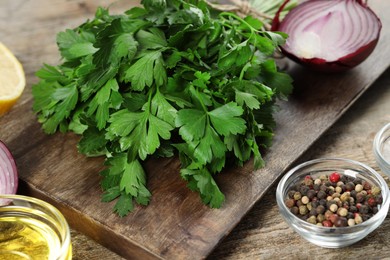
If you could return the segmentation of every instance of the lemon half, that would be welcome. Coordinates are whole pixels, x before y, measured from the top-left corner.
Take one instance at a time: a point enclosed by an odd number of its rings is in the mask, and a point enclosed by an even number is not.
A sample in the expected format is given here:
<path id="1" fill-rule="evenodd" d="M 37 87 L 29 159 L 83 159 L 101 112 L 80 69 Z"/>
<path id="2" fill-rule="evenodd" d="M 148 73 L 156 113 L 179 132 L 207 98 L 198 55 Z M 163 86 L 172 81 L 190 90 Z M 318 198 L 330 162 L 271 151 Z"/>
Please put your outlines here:
<path id="1" fill-rule="evenodd" d="M 21 64 L 9 49 L 0 42 L 0 116 L 6 113 L 14 105 L 21 95 L 25 87 L 26 82 L 23 68 Z"/>

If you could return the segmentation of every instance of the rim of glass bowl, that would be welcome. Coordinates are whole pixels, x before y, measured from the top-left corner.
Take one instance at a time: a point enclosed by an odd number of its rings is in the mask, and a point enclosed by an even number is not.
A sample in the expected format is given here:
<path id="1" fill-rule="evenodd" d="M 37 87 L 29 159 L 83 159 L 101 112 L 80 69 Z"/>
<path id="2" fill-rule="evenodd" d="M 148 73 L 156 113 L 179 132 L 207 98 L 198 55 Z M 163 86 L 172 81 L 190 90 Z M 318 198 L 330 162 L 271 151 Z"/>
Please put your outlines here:
<path id="1" fill-rule="evenodd" d="M 68 249 L 71 245 L 71 238 L 69 225 L 63 214 L 55 207 L 49 203 L 40 199 L 39 199 L 32 197 L 22 195 L 14 194 L 0 194 L 0 199 L 10 199 L 29 202 L 30 203 L 38 205 L 41 207 L 43 207 L 49 212 L 56 218 L 55 221 L 57 221 L 60 225 L 61 229 L 65 231 L 66 232 L 60 232 L 63 237 L 64 235 L 62 243 L 61 252 L 58 252 L 58 256 L 66 256 L 68 252 Z"/>
<path id="2" fill-rule="evenodd" d="M 384 158 L 381 151 L 381 145 L 384 137 L 384 133 L 388 130 L 390 130 L 390 123 L 388 123 L 379 130 L 374 139 L 374 151 L 376 155 L 390 167 L 390 158 L 388 159 Z M 390 138 L 390 134 L 389 136 L 385 139 Z"/>
<path id="3" fill-rule="evenodd" d="M 276 197 L 278 205 L 285 211 L 288 216 L 296 221 L 301 225 L 313 230 L 330 231 L 335 229 L 348 231 L 354 229 L 360 229 L 367 226 L 370 226 L 381 218 L 381 216 L 386 209 L 389 209 L 385 205 L 389 203 L 390 195 L 388 186 L 383 177 L 372 168 L 367 165 L 357 161 L 349 159 L 339 158 L 319 158 L 321 159 L 316 159 L 305 162 L 296 166 L 287 172 L 283 177 L 278 184 L 276 192 Z M 318 163 L 322 163 L 328 161 L 335 161 L 344 162 L 352 165 L 354 164 L 363 168 L 375 177 L 376 181 L 380 184 L 381 192 L 383 199 L 382 206 L 375 215 L 366 221 L 359 224 L 353 226 L 341 227 L 335 227 L 331 228 L 329 227 L 317 226 L 301 219 L 294 215 L 285 204 L 285 199 L 283 196 L 283 190 L 285 186 L 288 179 L 297 171 L 304 167 Z"/>

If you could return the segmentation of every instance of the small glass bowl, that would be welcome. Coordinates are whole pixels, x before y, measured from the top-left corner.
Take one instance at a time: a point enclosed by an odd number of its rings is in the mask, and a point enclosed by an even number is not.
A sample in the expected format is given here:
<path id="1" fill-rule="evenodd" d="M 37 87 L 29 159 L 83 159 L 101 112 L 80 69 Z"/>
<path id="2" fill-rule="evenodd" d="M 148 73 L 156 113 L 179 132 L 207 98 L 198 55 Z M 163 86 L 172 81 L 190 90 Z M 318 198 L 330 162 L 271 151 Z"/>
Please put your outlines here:
<path id="1" fill-rule="evenodd" d="M 60 211 L 48 203 L 38 199 L 21 195 L 0 195 L 0 259 L 37 259 L 60 260 L 72 260 L 72 250 L 69 226 Z"/>
<path id="2" fill-rule="evenodd" d="M 277 188 L 276 195 L 277 202 L 280 211 L 286 222 L 298 233 L 305 239 L 316 245 L 327 248 L 338 248 L 348 246 L 362 239 L 378 227 L 385 220 L 389 208 L 390 198 L 389 189 L 384 179 L 373 169 L 359 162 L 347 159 L 335 158 L 326 158 L 322 159 L 318 159 L 306 162 L 297 166 L 289 171 L 280 181 Z M 323 175 L 329 175 L 334 172 L 338 172 L 341 174 L 348 175 L 352 177 L 358 177 L 380 187 L 383 198 L 383 202 L 379 208 L 377 213 L 368 220 L 354 226 L 340 227 L 324 227 L 311 224 L 299 218 L 293 214 L 285 204 L 288 192 L 292 186 L 302 181 L 306 175 L 310 175 L 314 178 Z"/>
<path id="3" fill-rule="evenodd" d="M 383 127 L 376 135 L 373 144 L 373 148 L 376 161 L 378 165 L 383 172 L 385 174 L 390 177 L 390 123 L 389 123 Z"/>

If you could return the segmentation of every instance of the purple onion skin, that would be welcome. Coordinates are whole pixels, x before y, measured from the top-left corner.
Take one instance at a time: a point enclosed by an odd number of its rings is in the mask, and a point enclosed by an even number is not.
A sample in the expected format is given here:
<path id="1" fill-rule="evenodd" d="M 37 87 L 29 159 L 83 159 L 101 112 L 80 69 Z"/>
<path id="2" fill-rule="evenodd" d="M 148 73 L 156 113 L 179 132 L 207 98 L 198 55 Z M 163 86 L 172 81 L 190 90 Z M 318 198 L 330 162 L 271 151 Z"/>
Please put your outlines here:
<path id="1" fill-rule="evenodd" d="M 16 194 L 19 184 L 18 177 L 18 173 L 16 163 L 12 154 L 8 148 L 5 143 L 0 140 L 0 149 L 2 149 L 5 153 L 7 157 L 7 159 L 9 159 L 14 171 L 15 182 L 14 183 L 14 188 L 11 192 L 10 194 Z M 1 200 L 0 202 L 0 207 L 1 205 Z"/>
<path id="2" fill-rule="evenodd" d="M 324 59 L 320 58 L 315 58 L 307 59 L 298 57 L 291 53 L 287 51 L 281 46 L 282 53 L 295 62 L 315 71 L 332 73 L 335 72 L 343 72 L 351 69 L 362 63 L 363 61 L 367 59 L 374 50 L 379 40 L 382 27 L 381 21 L 372 9 L 367 6 L 362 0 L 356 0 L 356 1 L 374 15 L 379 25 L 378 36 L 372 41 L 356 50 L 356 51 L 345 56 L 340 58 L 336 61 L 329 62 Z M 272 25 L 271 31 L 277 31 L 283 22 L 284 21 L 280 21 L 279 17 L 285 6 L 290 0 L 286 0 L 280 7 L 273 20 Z M 310 0 L 315 1 L 317 0 Z"/>

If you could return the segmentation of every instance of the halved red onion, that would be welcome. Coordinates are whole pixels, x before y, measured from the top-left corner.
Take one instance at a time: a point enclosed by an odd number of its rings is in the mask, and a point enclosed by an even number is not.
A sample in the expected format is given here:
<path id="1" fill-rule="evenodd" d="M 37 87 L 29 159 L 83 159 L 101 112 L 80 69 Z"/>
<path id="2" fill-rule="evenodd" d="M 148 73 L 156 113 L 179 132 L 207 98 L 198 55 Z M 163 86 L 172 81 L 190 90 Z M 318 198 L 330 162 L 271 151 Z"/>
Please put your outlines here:
<path id="1" fill-rule="evenodd" d="M 14 159 L 11 153 L 4 143 L 0 140 L 0 194 L 15 194 L 17 190 L 18 184 L 18 176 L 16 164 Z M 0 199 L 0 205 L 2 204 Z"/>
<path id="2" fill-rule="evenodd" d="M 354 67 L 362 62 L 371 54 L 378 42 L 382 25 L 380 20 L 374 12 L 361 0 L 310 0 L 300 4 L 289 12 L 281 22 L 279 20 L 279 14 L 283 9 L 285 5 L 282 5 L 275 17 L 273 23 L 272 30 L 284 32 L 289 36 L 285 44 L 281 47 L 286 56 L 301 64 L 305 65 L 316 70 L 325 71 L 343 71 Z M 290 0 L 286 0 L 284 4 L 287 4 Z"/>

